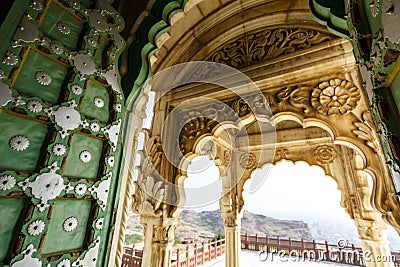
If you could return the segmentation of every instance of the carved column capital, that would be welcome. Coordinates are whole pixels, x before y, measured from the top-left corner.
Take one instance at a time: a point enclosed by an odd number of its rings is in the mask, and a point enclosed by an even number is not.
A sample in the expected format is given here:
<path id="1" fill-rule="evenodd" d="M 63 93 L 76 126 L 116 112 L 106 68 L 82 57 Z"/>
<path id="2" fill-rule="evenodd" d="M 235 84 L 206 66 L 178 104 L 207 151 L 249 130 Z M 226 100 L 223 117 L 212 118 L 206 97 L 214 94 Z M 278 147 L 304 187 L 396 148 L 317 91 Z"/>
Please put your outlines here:
<path id="1" fill-rule="evenodd" d="M 371 241 L 385 241 L 386 243 L 386 238 L 384 233 L 386 229 L 386 226 L 383 221 L 370 220 L 366 220 L 358 219 L 356 217 L 355 221 L 358 231 L 360 240 Z"/>

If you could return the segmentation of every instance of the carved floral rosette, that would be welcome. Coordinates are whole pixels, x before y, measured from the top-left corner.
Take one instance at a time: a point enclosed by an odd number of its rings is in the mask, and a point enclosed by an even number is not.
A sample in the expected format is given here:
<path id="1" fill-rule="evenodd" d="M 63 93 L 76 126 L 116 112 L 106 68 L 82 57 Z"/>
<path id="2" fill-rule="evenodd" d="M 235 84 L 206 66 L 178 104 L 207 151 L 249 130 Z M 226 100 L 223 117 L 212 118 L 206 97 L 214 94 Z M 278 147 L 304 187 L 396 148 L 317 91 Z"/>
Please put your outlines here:
<path id="1" fill-rule="evenodd" d="M 311 103 L 312 107 L 320 113 L 326 115 L 342 115 L 347 113 L 355 109 L 361 97 L 360 91 L 352 82 L 344 80 L 338 79 L 331 79 L 333 80 L 326 81 L 319 84 L 317 88 L 314 89 L 311 96 Z"/>

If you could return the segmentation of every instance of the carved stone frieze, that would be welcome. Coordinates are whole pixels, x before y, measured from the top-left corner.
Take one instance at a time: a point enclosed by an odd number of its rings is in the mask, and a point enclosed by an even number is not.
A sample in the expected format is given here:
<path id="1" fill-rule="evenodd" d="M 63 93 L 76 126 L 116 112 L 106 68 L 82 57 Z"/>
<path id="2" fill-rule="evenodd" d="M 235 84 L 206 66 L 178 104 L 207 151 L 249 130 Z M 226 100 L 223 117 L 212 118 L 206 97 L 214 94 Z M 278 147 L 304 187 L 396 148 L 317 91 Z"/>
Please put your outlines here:
<path id="1" fill-rule="evenodd" d="M 227 44 L 219 50 L 213 53 L 208 59 L 210 61 L 221 63 L 237 68 L 241 68 L 246 66 L 277 57 L 281 55 L 292 53 L 298 50 L 304 49 L 323 42 L 331 40 L 331 36 L 314 29 L 298 28 L 276 28 L 274 29 L 269 29 L 246 35 L 232 42 Z"/>

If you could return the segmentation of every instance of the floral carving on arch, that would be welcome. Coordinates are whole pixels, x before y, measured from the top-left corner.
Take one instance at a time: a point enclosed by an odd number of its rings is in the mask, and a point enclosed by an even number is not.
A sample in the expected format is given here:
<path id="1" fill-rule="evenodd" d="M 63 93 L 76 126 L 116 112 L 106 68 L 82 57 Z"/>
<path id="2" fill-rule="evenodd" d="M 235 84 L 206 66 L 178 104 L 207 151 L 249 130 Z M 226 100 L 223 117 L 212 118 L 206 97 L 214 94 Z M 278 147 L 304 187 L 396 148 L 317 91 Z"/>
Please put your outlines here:
<path id="1" fill-rule="evenodd" d="M 306 28 L 294 27 L 277 27 L 279 28 L 268 29 L 245 35 L 234 41 L 225 45 L 220 49 L 212 54 L 207 60 L 228 65 L 237 68 L 242 68 L 266 60 L 294 52 L 298 50 L 308 48 L 314 45 L 329 41 L 333 39 L 331 35 L 322 32 L 318 30 Z"/>

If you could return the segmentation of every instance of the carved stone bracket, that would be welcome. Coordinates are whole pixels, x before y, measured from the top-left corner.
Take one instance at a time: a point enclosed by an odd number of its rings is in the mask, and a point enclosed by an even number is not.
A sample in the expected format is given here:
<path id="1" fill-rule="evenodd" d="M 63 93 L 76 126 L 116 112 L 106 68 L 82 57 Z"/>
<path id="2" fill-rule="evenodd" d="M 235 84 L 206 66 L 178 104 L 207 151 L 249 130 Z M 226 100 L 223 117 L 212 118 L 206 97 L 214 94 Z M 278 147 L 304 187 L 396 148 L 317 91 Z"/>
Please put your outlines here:
<path id="1" fill-rule="evenodd" d="M 162 215 L 162 208 L 161 204 L 166 201 L 165 200 L 168 190 L 168 188 L 163 181 L 156 182 L 152 176 L 149 176 L 141 182 L 135 182 L 136 190 L 135 195 L 131 197 L 133 198 L 132 210 L 137 213 L 141 215 L 148 216 L 155 216 L 157 217 Z"/>

